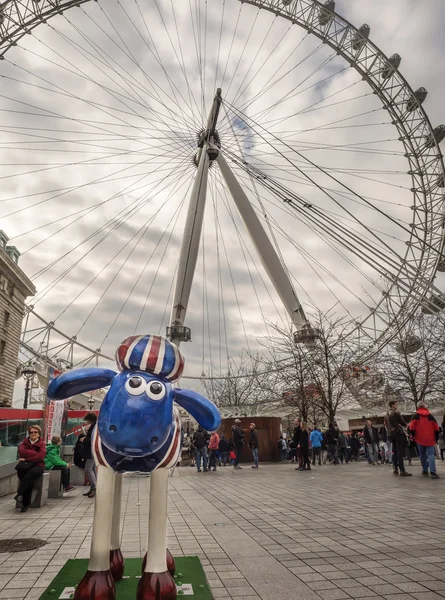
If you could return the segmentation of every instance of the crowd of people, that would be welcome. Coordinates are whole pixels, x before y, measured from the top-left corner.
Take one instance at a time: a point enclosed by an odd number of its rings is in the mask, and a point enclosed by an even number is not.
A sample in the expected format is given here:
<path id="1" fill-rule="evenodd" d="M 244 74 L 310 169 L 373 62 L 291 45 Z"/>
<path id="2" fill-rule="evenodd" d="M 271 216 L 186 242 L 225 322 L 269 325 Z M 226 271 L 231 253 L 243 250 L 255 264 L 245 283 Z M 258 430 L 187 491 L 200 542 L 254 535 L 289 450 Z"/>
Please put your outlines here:
<path id="1" fill-rule="evenodd" d="M 278 441 L 282 461 L 298 462 L 298 471 L 311 470 L 311 466 L 329 463 L 335 465 L 357 461 L 362 455 L 370 465 L 392 465 L 394 475 L 408 477 L 413 475 L 405 470 L 405 460 L 412 466 L 412 458 L 418 457 L 421 463 L 423 476 L 439 479 L 436 469 L 436 456 L 444 460 L 445 448 L 445 415 L 441 428 L 424 403 L 419 403 L 416 412 L 407 424 L 403 418 L 396 401 L 391 401 L 382 426 L 378 428 L 367 418 L 361 431 L 342 432 L 334 420 L 323 434 L 319 428 L 309 429 L 306 423 L 296 418 L 292 437 L 285 441 L 282 435 Z"/>
<path id="2" fill-rule="evenodd" d="M 329 463 L 335 465 L 357 461 L 361 455 L 372 465 L 392 464 L 394 474 L 405 477 L 413 475 L 405 470 L 405 460 L 411 465 L 413 457 L 419 457 L 423 476 L 439 479 L 436 469 L 436 457 L 444 461 L 445 449 L 445 415 L 441 427 L 423 403 L 419 403 L 416 412 L 407 424 L 403 418 L 396 401 L 391 401 L 382 426 L 378 429 L 369 418 L 360 431 L 342 432 L 334 420 L 323 433 L 319 428 L 309 428 L 307 423 L 295 418 L 292 436 L 281 436 L 277 441 L 277 448 L 281 462 L 298 463 L 297 470 L 310 471 L 312 466 Z M 239 463 L 243 448 L 247 445 L 252 456 L 252 469 L 259 469 L 259 438 L 255 423 L 250 423 L 249 430 L 245 432 L 241 427 L 241 419 L 235 419 L 229 440 L 215 432 L 209 433 L 200 427 L 194 432 L 188 447 L 191 466 L 196 466 L 198 472 L 216 471 L 218 466 L 232 465 L 234 469 L 242 469 Z M 61 487 L 66 493 L 75 489 L 70 483 L 70 463 L 65 462 L 60 455 L 61 437 L 53 436 L 51 443 L 46 445 L 42 437 L 41 427 L 32 424 L 28 430 L 28 435 L 18 448 L 19 460 L 16 469 L 19 481 L 18 491 L 14 499 L 22 504 L 22 513 L 28 510 L 35 481 L 47 470 L 61 470 Z M 79 435 L 74 451 L 74 464 L 85 470 L 85 480 L 90 487 L 83 495 L 94 499 L 96 492 L 96 469 L 91 447 L 92 435 L 97 419 L 95 413 L 88 413 L 84 419 L 83 432 Z"/>
<path id="3" fill-rule="evenodd" d="M 396 476 L 408 477 L 412 475 L 405 468 L 405 460 L 411 466 L 413 457 L 419 457 L 422 467 L 422 475 L 436 479 L 440 478 L 436 471 L 436 456 L 444 460 L 445 450 L 445 416 L 441 428 L 424 403 L 419 403 L 416 413 L 408 423 L 404 421 L 396 401 L 391 401 L 382 426 L 376 427 L 370 419 L 366 420 L 359 431 L 342 432 L 334 420 L 324 432 L 317 428 L 311 428 L 299 418 L 295 419 L 292 435 L 281 435 L 277 442 L 277 448 L 280 461 L 296 463 L 298 471 L 310 471 L 313 466 L 325 464 L 337 465 L 357 461 L 362 457 L 371 465 L 391 465 Z M 252 468 L 259 469 L 258 449 L 259 441 L 255 423 L 251 423 L 247 432 L 242 429 L 240 419 L 235 419 L 231 432 L 231 438 L 227 439 L 216 431 L 210 434 L 199 427 L 191 439 L 189 444 L 190 466 L 196 466 L 198 472 L 216 471 L 217 466 L 231 465 L 236 469 L 242 469 L 239 464 L 241 454 L 247 444 L 252 456 Z"/>
<path id="4" fill-rule="evenodd" d="M 18 451 L 19 458 L 16 470 L 19 481 L 18 491 L 14 498 L 17 502 L 21 503 L 21 512 L 27 512 L 31 502 L 35 482 L 42 476 L 45 470 L 61 470 L 61 489 L 67 493 L 76 489 L 70 483 L 70 472 L 71 464 L 63 460 L 60 455 L 60 449 L 62 441 L 60 436 L 53 436 L 50 444 L 45 444 L 40 426 L 32 424 L 28 429 L 28 435 L 19 446 Z M 84 417 L 83 432 L 79 436 L 74 451 L 74 464 L 85 470 L 85 477 L 91 488 L 83 495 L 94 499 L 96 492 L 96 470 L 91 448 L 92 433 L 98 417 L 93 413 L 89 413 Z"/>

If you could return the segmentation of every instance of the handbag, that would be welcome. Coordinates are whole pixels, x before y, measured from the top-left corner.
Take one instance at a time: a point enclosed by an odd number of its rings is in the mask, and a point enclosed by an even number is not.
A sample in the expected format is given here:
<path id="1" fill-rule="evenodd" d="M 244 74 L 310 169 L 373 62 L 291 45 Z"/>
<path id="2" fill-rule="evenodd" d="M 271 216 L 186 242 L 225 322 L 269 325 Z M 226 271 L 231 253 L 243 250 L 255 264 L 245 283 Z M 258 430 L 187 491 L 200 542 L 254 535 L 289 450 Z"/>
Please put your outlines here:
<path id="1" fill-rule="evenodd" d="M 31 468 L 35 466 L 35 462 L 31 461 L 22 461 L 18 462 L 15 468 L 16 471 L 22 473 L 27 473 Z"/>

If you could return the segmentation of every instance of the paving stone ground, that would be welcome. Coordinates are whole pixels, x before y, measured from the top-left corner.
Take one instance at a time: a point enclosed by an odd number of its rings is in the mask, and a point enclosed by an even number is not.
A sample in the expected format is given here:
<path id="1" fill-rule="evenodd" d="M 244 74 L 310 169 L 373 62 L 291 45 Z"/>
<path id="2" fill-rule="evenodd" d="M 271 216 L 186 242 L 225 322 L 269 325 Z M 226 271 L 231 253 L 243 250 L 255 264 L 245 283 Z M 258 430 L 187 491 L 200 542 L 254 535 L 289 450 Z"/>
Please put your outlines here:
<path id="1" fill-rule="evenodd" d="M 445 598 L 445 521 L 444 516 L 445 470 L 440 462 L 438 472 L 443 477 L 436 481 L 422 477 L 418 462 L 410 470 L 415 475 L 410 478 L 394 478 L 391 467 L 356 463 L 348 465 L 314 467 L 311 472 L 296 472 L 291 464 L 268 464 L 255 471 L 247 466 L 238 472 L 227 466 L 214 473 L 198 473 L 192 468 L 178 468 L 170 480 L 169 509 L 169 547 L 174 555 L 199 555 L 204 565 L 215 599 L 254 600 L 340 600 L 344 599 L 437 600 Z M 0 599 L 36 600 L 68 558 L 88 557 L 94 503 L 82 496 L 83 488 L 78 488 L 64 499 L 50 500 L 47 506 L 24 514 L 14 511 L 12 496 L 0 498 L 0 538 L 37 537 L 49 543 L 36 551 L 0 554 Z M 122 550 L 126 557 L 142 557 L 146 546 L 149 478 L 125 476 L 122 510 Z"/>

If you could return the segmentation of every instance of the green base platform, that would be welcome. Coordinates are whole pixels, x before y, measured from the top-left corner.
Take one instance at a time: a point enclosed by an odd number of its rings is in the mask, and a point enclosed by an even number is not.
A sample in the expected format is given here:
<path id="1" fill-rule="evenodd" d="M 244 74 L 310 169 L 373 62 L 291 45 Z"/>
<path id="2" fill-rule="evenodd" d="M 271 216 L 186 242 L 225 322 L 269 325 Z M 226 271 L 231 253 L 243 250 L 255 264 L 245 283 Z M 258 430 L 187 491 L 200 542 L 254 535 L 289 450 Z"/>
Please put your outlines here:
<path id="1" fill-rule="evenodd" d="M 175 580 L 178 588 L 178 599 L 182 597 L 186 600 L 214 600 L 199 558 L 194 556 L 175 558 L 176 568 Z M 73 597 L 74 588 L 82 578 L 87 569 L 88 559 L 69 559 L 42 595 L 39 600 L 68 600 Z M 142 558 L 131 558 L 125 560 L 125 567 L 124 578 L 116 584 L 116 600 L 135 600 L 137 588 L 142 568 Z"/>

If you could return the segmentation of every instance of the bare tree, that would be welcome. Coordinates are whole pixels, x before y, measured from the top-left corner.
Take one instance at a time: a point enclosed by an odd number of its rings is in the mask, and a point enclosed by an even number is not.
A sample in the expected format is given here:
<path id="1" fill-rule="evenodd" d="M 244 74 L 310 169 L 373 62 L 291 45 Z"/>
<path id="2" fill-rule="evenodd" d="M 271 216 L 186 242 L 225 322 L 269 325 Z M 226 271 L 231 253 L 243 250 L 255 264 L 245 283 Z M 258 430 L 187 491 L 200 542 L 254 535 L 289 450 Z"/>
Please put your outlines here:
<path id="1" fill-rule="evenodd" d="M 276 375 L 267 373 L 267 362 L 261 355 L 257 354 L 252 356 L 244 352 L 235 360 L 230 358 L 229 367 L 224 373 L 217 373 L 212 369 L 212 378 L 203 381 L 207 396 L 219 407 L 245 408 L 248 412 L 253 413 L 266 406 L 276 406 L 279 399 L 279 394 L 275 393 L 272 380 Z"/>
<path id="2" fill-rule="evenodd" d="M 353 361 L 356 350 L 356 342 L 349 334 L 349 328 L 346 320 L 329 313 L 318 312 L 311 318 L 312 326 L 317 332 L 317 339 L 314 345 L 296 344 L 291 330 L 273 324 L 274 336 L 268 343 L 275 357 L 286 358 L 286 367 L 281 376 L 285 390 L 284 401 L 288 393 L 288 403 L 295 408 L 303 419 L 319 422 L 322 413 L 329 422 L 334 420 L 337 410 L 344 404 L 347 394 L 344 373 L 349 364 Z"/>
<path id="3" fill-rule="evenodd" d="M 444 317 L 440 314 L 430 315 L 421 314 L 402 326 L 398 327 L 397 335 L 393 343 L 385 348 L 377 358 L 379 368 L 385 375 L 387 382 L 391 389 L 398 392 L 403 398 L 406 410 L 411 410 L 416 408 L 420 402 L 427 402 L 431 405 L 443 403 L 444 379 L 445 371 L 444 366 L 445 338 Z"/>

